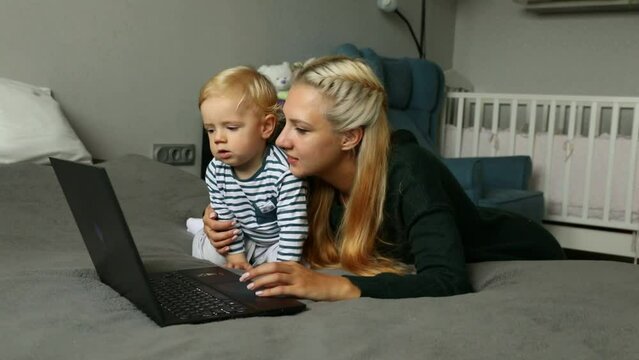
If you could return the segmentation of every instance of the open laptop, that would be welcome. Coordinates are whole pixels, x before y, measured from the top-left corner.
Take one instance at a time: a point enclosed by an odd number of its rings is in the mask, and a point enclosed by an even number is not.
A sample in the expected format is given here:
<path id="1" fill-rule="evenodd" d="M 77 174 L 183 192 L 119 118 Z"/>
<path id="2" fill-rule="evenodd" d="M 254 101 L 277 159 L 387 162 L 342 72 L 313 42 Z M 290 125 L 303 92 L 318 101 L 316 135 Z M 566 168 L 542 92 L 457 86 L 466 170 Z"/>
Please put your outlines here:
<path id="1" fill-rule="evenodd" d="M 260 298 L 246 288 L 246 284 L 239 282 L 239 276 L 232 272 L 216 266 L 159 273 L 147 273 L 140 257 L 112 186 L 105 169 L 54 158 L 49 158 L 85 243 L 100 280 L 128 299 L 160 326 L 189 323 L 197 323 L 252 316 L 293 314 L 305 309 L 306 305 L 294 299 L 280 298 Z"/>

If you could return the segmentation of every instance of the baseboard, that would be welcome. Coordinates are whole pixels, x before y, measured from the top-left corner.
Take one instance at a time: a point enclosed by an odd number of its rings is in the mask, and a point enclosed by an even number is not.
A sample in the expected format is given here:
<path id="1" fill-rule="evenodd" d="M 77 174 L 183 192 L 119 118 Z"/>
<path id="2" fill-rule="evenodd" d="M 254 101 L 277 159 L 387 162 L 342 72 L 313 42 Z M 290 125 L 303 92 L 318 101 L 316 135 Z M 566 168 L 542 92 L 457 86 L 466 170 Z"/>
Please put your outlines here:
<path id="1" fill-rule="evenodd" d="M 626 258 L 634 259 L 637 255 L 637 245 L 633 232 L 609 229 L 593 228 L 563 224 L 544 222 L 544 227 L 555 236 L 563 248 L 591 253 L 596 253 Z"/>
<path id="2" fill-rule="evenodd" d="M 634 258 L 630 257 L 615 255 L 606 254 L 586 251 L 563 248 L 568 260 L 601 260 L 614 261 L 628 263 L 634 263 Z"/>

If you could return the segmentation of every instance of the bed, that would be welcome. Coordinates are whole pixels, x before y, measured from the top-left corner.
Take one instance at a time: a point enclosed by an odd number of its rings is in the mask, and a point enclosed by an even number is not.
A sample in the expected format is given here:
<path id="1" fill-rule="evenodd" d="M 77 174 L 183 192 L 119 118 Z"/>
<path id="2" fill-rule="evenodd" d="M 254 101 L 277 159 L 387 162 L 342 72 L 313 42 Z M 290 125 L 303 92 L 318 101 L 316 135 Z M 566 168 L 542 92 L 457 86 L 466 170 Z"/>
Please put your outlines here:
<path id="1" fill-rule="evenodd" d="M 530 155 L 533 165 L 531 187 L 544 193 L 546 211 L 544 219 L 547 226 L 559 239 L 563 246 L 581 250 L 600 252 L 634 258 L 636 263 L 639 249 L 639 98 L 624 97 L 474 93 L 470 92 L 449 92 L 442 118 L 440 150 L 445 157 L 474 156 Z"/>
<path id="2" fill-rule="evenodd" d="M 602 261 L 504 262 L 469 264 L 469 273 L 476 293 L 446 298 L 428 298 L 393 300 L 362 299 L 332 303 L 307 301 L 308 310 L 295 316 L 241 319 L 198 325 L 188 325 L 160 328 L 129 302 L 99 280 L 50 166 L 19 163 L 0 166 L 0 210 L 1 216 L 0 269 L 0 351 L 3 359 L 135 358 L 168 359 L 232 358 L 237 359 L 270 358 L 295 359 L 437 358 L 460 359 L 531 358 L 630 359 L 639 355 L 639 269 L 631 264 Z M 202 266 L 206 264 L 190 256 L 190 237 L 184 226 L 185 218 L 199 215 L 206 202 L 206 191 L 201 179 L 178 169 L 135 154 L 100 164 L 107 169 L 148 272 Z"/>
<path id="3" fill-rule="evenodd" d="M 0 359 L 251 359 L 266 358 L 289 359 L 471 359 L 522 358 L 635 359 L 639 353 L 639 268 L 630 264 L 604 261 L 496 262 L 468 264 L 469 277 L 476 292 L 453 297 L 382 300 L 366 298 L 331 303 L 306 301 L 308 310 L 293 316 L 248 318 L 203 324 L 159 327 L 127 300 L 99 281 L 52 169 L 45 161 L 22 161 L 0 163 Z M 129 155 L 97 164 L 107 170 L 146 268 L 150 272 L 208 266 L 206 262 L 190 257 L 191 237 L 184 227 L 186 218 L 200 215 L 207 201 L 205 185 L 201 179 L 178 168 L 162 164 L 140 155 Z M 74 158 L 79 150 L 68 152 L 44 148 L 44 155 L 53 151 L 59 156 Z M 79 161 L 87 161 L 83 146 Z"/>

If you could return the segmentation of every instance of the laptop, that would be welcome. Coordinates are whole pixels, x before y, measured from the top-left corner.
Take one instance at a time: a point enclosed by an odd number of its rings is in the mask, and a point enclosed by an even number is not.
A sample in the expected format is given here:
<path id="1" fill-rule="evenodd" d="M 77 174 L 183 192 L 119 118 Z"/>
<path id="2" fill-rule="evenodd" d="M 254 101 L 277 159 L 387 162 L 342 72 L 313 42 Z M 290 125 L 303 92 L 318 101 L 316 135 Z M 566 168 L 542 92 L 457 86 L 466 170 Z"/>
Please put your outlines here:
<path id="1" fill-rule="evenodd" d="M 129 300 L 160 326 L 190 323 L 198 323 L 253 316 L 294 314 L 305 309 L 307 305 L 290 298 L 260 298 L 246 288 L 246 284 L 239 282 L 239 275 L 217 266 L 147 274 L 106 171 L 102 168 L 54 158 L 50 160 L 100 280 Z"/>

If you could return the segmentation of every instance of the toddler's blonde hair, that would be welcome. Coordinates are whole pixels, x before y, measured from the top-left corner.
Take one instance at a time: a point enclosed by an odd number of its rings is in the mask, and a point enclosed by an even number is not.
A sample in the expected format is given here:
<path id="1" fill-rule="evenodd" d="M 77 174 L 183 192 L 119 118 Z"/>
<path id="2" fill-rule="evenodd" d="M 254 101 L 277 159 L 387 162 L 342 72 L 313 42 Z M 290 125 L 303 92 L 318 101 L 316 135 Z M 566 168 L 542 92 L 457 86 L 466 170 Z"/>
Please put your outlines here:
<path id="1" fill-rule="evenodd" d="M 238 108 L 243 105 L 248 106 L 253 106 L 266 115 L 271 114 L 277 117 L 279 108 L 277 101 L 277 93 L 271 82 L 263 75 L 253 68 L 248 66 L 237 66 L 220 72 L 207 81 L 201 89 L 199 97 L 198 106 L 201 107 L 202 103 L 207 99 L 214 96 L 223 96 L 234 95 L 239 97 Z"/>

